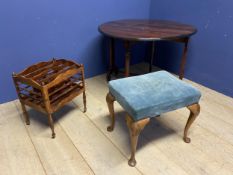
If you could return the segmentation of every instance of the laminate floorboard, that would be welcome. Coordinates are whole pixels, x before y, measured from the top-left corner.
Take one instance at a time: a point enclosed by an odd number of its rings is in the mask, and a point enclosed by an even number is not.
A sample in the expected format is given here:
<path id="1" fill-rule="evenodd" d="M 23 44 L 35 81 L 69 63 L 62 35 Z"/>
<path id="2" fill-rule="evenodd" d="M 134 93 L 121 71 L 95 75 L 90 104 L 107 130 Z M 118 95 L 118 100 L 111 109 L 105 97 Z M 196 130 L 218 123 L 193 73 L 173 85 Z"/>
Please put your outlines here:
<path id="1" fill-rule="evenodd" d="M 109 174 L 132 175 L 144 174 L 149 175 L 159 174 L 164 175 L 233 175 L 233 99 L 197 83 L 191 81 L 187 79 L 183 80 L 198 88 L 202 93 L 202 97 L 200 102 L 201 108 L 200 114 L 190 129 L 189 135 L 192 140 L 190 144 L 184 143 L 182 139 L 184 127 L 188 118 L 189 111 L 185 108 L 163 114 L 159 117 L 153 118 L 140 135 L 136 157 L 138 164 L 133 168 L 128 166 L 127 162 L 130 155 L 129 133 L 125 121 L 125 112 L 119 104 L 115 102 L 116 122 L 115 128 L 113 132 L 108 132 L 106 129 L 110 122 L 109 114 L 105 98 L 108 91 L 108 85 L 104 74 L 90 78 L 86 80 L 87 90 L 87 113 L 82 113 L 83 107 L 82 97 L 77 97 L 70 103 L 54 114 L 56 138 L 51 140 L 51 131 L 48 125 L 47 117 L 43 114 L 27 107 L 32 122 L 29 126 L 25 124 L 20 105 L 18 100 L 0 105 L 0 174 L 7 175 L 54 175 L 73 174 L 84 175 L 88 174 L 105 175 Z M 132 72 L 144 72 L 148 71 L 148 65 L 144 63 L 132 66 Z M 158 70 L 155 66 L 152 70 Z"/>

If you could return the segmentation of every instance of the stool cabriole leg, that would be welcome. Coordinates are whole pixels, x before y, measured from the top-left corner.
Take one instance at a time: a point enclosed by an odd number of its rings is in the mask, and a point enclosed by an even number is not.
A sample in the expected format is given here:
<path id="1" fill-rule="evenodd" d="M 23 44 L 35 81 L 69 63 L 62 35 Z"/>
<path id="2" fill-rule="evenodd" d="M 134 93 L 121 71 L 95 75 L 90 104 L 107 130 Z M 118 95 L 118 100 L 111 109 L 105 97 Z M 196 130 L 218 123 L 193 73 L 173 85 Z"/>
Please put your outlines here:
<path id="1" fill-rule="evenodd" d="M 106 97 L 106 100 L 108 107 L 111 118 L 111 125 L 107 127 L 107 129 L 109 132 L 113 131 L 115 124 L 115 120 L 114 105 L 115 97 L 109 92 Z"/>
<path id="2" fill-rule="evenodd" d="M 188 131 L 190 127 L 199 114 L 200 112 L 200 105 L 198 104 L 194 104 L 192 105 L 187 107 L 190 111 L 190 115 L 186 124 L 184 131 L 184 136 L 183 138 L 184 142 L 189 143 L 191 142 L 191 140 L 188 136 L 187 138 Z"/>
<path id="3" fill-rule="evenodd" d="M 133 120 L 127 113 L 126 118 L 127 126 L 128 126 L 130 134 L 131 150 L 131 156 L 128 162 L 129 166 L 134 167 L 136 164 L 135 154 L 137 146 L 138 138 L 138 137 L 140 133 L 146 125 L 150 120 L 150 118 L 143 119 L 138 121 L 133 121 Z"/>

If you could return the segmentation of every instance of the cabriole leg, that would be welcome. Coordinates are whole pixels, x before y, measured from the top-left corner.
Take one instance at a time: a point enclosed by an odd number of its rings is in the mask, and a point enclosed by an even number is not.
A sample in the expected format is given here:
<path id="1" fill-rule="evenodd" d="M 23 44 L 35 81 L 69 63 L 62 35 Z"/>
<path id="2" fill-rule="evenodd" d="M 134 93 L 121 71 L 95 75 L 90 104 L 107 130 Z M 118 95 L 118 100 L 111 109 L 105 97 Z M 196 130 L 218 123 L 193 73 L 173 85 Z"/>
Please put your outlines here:
<path id="1" fill-rule="evenodd" d="M 115 97 L 109 92 L 106 97 L 106 100 L 108 107 L 111 118 L 111 125 L 107 127 L 107 129 L 109 132 L 113 131 L 115 124 L 115 120 L 114 105 Z"/>
<path id="2" fill-rule="evenodd" d="M 134 167 L 136 164 L 135 154 L 137 146 L 138 138 L 138 137 L 140 133 L 146 125 L 150 120 L 150 118 L 143 119 L 138 121 L 133 121 L 131 117 L 127 114 L 126 117 L 127 126 L 128 126 L 130 134 L 131 148 L 131 156 L 128 162 L 129 166 L 130 166 Z"/>
<path id="3" fill-rule="evenodd" d="M 190 111 L 190 115 L 186 124 L 184 131 L 184 136 L 183 138 L 184 142 L 189 143 L 191 142 L 191 140 L 188 136 L 187 138 L 188 131 L 190 127 L 199 114 L 200 112 L 200 105 L 198 104 L 194 104 L 192 105 L 187 107 Z"/>

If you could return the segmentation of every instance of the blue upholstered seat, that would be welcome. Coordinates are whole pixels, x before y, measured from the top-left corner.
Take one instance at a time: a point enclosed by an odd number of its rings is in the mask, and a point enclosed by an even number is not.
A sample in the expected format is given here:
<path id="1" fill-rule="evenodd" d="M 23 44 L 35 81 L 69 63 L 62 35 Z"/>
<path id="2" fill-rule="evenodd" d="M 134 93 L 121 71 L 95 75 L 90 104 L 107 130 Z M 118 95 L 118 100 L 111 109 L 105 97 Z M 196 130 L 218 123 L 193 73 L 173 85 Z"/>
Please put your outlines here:
<path id="1" fill-rule="evenodd" d="M 171 74 L 165 71 L 156 72 L 138 76 L 126 78 L 115 80 L 109 82 L 109 88 L 110 92 L 115 98 L 122 107 L 133 117 L 135 121 L 138 120 L 149 117 L 153 117 L 160 114 L 191 105 L 198 102 L 201 96 L 200 91 L 188 84 L 180 80 Z"/>

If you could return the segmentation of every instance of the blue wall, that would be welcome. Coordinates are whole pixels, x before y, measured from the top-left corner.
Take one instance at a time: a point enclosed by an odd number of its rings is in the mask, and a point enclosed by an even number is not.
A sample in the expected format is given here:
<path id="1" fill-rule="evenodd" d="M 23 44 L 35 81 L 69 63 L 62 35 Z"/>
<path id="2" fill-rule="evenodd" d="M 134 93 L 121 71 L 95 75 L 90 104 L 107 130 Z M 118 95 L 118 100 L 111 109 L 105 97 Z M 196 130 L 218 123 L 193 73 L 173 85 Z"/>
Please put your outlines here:
<path id="1" fill-rule="evenodd" d="M 233 97 L 233 9 L 232 11 L 233 4 L 233 0 L 178 0 L 174 2 L 173 0 L 151 0 L 150 18 L 168 19 L 180 21 L 180 22 L 192 24 L 198 28 L 198 33 L 192 37 L 189 49 L 188 58 L 186 69 L 185 77 L 199 83 L 223 93 L 229 96 Z M 159 57 L 156 64 L 164 68 L 177 73 L 181 54 L 181 45 L 171 43 L 163 42 L 159 44 L 157 55 Z"/>
<path id="2" fill-rule="evenodd" d="M 130 0 L 126 1 L 122 0 L 72 0 L 68 1 L 64 0 L 42 0 L 38 1 L 24 0 L 19 1 L 7 0 L 1 0 L 0 13 L 0 82 L 1 89 L 0 96 L 0 103 L 12 100 L 16 98 L 16 93 L 11 78 L 11 73 L 19 71 L 26 67 L 39 61 L 47 60 L 52 57 L 61 57 L 73 59 L 85 65 L 86 72 L 86 77 L 97 75 L 106 71 L 106 63 L 107 51 L 103 52 L 107 41 L 101 36 L 97 30 L 99 24 L 111 20 L 130 18 L 149 18 L 169 19 L 191 24 L 195 25 L 198 29 L 198 33 L 192 37 L 190 44 L 186 69 L 185 77 L 228 95 L 233 97 L 233 53 L 232 49 L 233 45 L 233 13 L 231 8 L 233 4 L 232 0 L 207 0 L 203 1 L 179 0 L 175 2 L 171 0 Z M 163 68 L 171 71 L 177 73 L 180 61 L 181 51 L 182 53 L 181 45 L 167 42 L 160 42 L 158 46 L 156 56 L 156 64 Z M 134 62 L 143 57 L 145 48 L 138 45 L 133 54 L 138 57 L 134 57 Z M 123 50 L 121 48 L 116 57 L 123 57 Z M 118 41 L 118 47 L 122 48 L 122 43 Z"/>
<path id="3" fill-rule="evenodd" d="M 102 51 L 106 42 L 97 30 L 99 24 L 112 20 L 128 18 L 149 18 L 149 10 L 150 0 L 98 0 L 39 0 L 41 1 L 25 0 L 18 1 L 10 0 L 1 0 L 0 13 L 0 84 L 1 88 L 0 97 L 0 103 L 12 100 L 16 98 L 15 90 L 11 78 L 12 71 L 17 72 L 30 65 L 39 61 L 48 60 L 49 58 L 56 57 L 70 58 L 84 64 L 85 68 L 86 77 L 97 75 L 106 71 L 106 59 Z"/>

